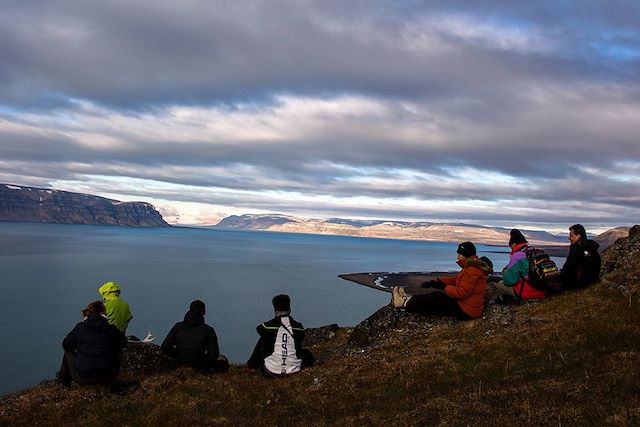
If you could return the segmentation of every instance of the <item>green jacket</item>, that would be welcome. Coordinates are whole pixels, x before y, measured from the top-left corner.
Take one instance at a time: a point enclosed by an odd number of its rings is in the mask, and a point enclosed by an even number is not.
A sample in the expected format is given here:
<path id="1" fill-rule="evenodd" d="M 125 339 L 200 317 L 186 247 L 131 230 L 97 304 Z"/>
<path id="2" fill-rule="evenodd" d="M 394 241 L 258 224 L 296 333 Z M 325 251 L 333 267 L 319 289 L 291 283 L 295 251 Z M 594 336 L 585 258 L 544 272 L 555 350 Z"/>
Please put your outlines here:
<path id="1" fill-rule="evenodd" d="M 106 309 L 109 324 L 116 326 L 121 332 L 125 333 L 128 325 L 133 316 L 130 310 L 128 303 L 120 298 L 120 294 L 121 290 L 119 286 L 116 282 L 107 282 L 98 289 L 104 301 Z"/>

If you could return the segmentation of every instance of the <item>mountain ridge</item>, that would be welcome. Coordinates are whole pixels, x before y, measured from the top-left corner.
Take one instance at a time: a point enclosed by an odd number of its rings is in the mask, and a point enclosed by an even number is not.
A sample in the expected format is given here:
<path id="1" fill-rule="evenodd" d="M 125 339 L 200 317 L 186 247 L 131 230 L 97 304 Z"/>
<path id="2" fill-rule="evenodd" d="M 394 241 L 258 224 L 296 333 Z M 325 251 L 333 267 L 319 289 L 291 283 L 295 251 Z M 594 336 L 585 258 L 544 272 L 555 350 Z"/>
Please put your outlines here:
<path id="1" fill-rule="evenodd" d="M 243 215 L 232 215 L 224 218 L 213 228 L 302 233 L 342 235 L 348 236 L 414 240 L 457 242 L 463 240 L 468 240 L 478 243 L 496 245 L 503 245 L 508 242 L 510 229 L 497 227 L 458 223 L 414 222 L 390 220 L 357 220 L 338 218 L 331 218 L 327 220 L 300 218 L 288 215 L 272 214 L 245 214 Z M 530 243 L 541 245 L 561 245 L 567 243 L 566 237 L 554 235 L 545 231 L 521 230 Z"/>
<path id="2" fill-rule="evenodd" d="M 155 207 L 147 202 L 126 202 L 83 193 L 77 193 L 59 190 L 7 184 L 0 184 L 0 221 L 75 224 L 114 225 L 136 227 L 170 227 Z"/>

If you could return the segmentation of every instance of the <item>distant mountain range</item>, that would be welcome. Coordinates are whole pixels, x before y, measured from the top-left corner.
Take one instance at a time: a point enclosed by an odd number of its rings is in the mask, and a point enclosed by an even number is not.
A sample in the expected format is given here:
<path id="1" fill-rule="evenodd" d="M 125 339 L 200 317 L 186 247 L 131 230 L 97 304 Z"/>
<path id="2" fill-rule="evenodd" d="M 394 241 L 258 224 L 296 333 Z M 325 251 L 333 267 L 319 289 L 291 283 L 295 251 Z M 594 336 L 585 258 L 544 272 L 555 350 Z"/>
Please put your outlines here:
<path id="1" fill-rule="evenodd" d="M 370 220 L 355 220 L 336 218 L 326 220 L 314 219 L 306 219 L 278 214 L 258 215 L 245 214 L 240 216 L 234 215 L 225 218 L 217 224 L 215 228 L 307 233 L 314 234 L 324 234 L 397 239 L 459 242 L 467 240 L 482 244 L 504 245 L 508 242 L 510 229 L 457 223 L 410 222 L 398 221 Z M 566 236 L 557 236 L 544 231 L 521 230 L 531 244 L 556 246 L 568 243 Z"/>
<path id="2" fill-rule="evenodd" d="M 327 220 L 302 218 L 278 214 L 247 214 L 224 217 L 214 228 L 335 235 L 377 238 L 455 242 L 468 240 L 477 243 L 505 246 L 508 241 L 510 229 L 458 223 L 413 222 L 381 220 L 360 220 L 333 218 Z M 145 202 L 123 202 L 94 195 L 7 184 L 0 184 L 0 221 L 39 222 L 50 223 L 112 225 L 139 227 L 170 227 L 154 206 Z M 566 246 L 568 242 L 566 236 L 557 236 L 544 231 L 521 230 L 531 244 L 550 246 Z M 593 238 L 601 244 L 602 250 L 619 238 L 627 236 L 629 227 L 617 227 Z"/>
<path id="3" fill-rule="evenodd" d="M 93 195 L 55 190 L 5 184 L 0 184 L 0 221 L 10 221 L 51 223 L 113 225 L 137 227 L 169 227 L 160 214 L 151 204 L 143 202 L 123 202 Z"/>

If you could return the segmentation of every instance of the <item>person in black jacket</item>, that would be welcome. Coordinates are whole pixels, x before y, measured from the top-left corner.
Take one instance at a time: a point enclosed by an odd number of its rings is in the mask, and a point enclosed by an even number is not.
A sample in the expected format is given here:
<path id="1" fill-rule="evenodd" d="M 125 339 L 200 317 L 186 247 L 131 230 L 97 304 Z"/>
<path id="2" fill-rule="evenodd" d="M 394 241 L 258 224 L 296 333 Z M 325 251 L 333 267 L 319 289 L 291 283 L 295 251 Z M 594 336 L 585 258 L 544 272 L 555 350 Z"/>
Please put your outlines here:
<path id="1" fill-rule="evenodd" d="M 87 384 L 110 384 L 114 382 L 119 370 L 121 350 L 126 346 L 126 336 L 114 326 L 109 324 L 106 315 L 106 310 L 102 301 L 93 301 L 82 312 L 84 320 L 76 325 L 67 335 L 62 342 L 62 346 L 65 352 L 60 370 L 57 374 L 58 381 L 66 386 L 70 386 L 72 381 L 82 385 Z"/>
<path id="2" fill-rule="evenodd" d="M 601 266 L 601 258 L 598 252 L 599 244 L 592 240 L 586 238 L 587 234 L 585 228 L 579 224 L 575 224 L 569 228 L 569 239 L 571 243 L 569 253 L 565 263 L 561 271 L 561 280 L 564 288 L 568 289 L 575 288 L 583 288 L 599 281 L 600 270 Z"/>
<path id="3" fill-rule="evenodd" d="M 189 310 L 184 317 L 184 321 L 176 323 L 172 328 L 161 345 L 162 352 L 172 358 L 176 366 L 189 366 L 199 369 L 205 373 L 226 372 L 230 366 L 225 356 L 220 355 L 217 337 L 214 329 L 203 321 L 206 310 L 205 303 L 199 300 L 191 302 Z"/>
<path id="4" fill-rule="evenodd" d="M 314 358 L 310 351 L 302 348 L 302 342 L 304 338 L 304 329 L 302 324 L 291 317 L 290 300 L 289 295 L 275 295 L 272 301 L 275 313 L 274 318 L 257 326 L 257 331 L 260 337 L 247 364 L 250 369 L 260 369 L 265 376 L 280 376 L 295 373 L 313 364 Z"/>

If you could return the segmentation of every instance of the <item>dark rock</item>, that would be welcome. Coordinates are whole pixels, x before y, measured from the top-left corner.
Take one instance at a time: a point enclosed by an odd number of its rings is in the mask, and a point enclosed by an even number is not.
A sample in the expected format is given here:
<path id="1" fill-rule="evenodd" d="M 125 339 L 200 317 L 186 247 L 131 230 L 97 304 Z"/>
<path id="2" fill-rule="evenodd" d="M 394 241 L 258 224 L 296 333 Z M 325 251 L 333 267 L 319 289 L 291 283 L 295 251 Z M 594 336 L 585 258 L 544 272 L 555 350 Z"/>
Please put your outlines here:
<path id="1" fill-rule="evenodd" d="M 0 221 L 10 221 L 71 224 L 86 224 L 132 226 L 137 227 L 169 227 L 160 214 L 151 204 L 143 202 L 122 202 L 92 195 L 46 189 L 0 184 Z"/>
<path id="2" fill-rule="evenodd" d="M 172 365 L 171 360 L 162 353 L 160 346 L 152 343 L 138 342 L 129 341 L 122 355 L 120 375 L 124 377 L 137 377 L 166 372 L 172 369 Z"/>
<path id="3" fill-rule="evenodd" d="M 610 229 L 592 238 L 597 242 L 600 246 L 598 250 L 601 253 L 607 248 L 617 241 L 620 238 L 626 237 L 629 235 L 630 227 L 615 227 L 617 228 Z"/>
<path id="4" fill-rule="evenodd" d="M 389 305 L 381 308 L 359 324 L 352 330 L 348 342 L 348 347 L 365 347 L 378 340 L 379 337 L 389 330 L 395 328 L 398 321 L 398 317 L 404 312 L 395 309 Z"/>
<path id="5" fill-rule="evenodd" d="M 604 285 L 621 291 L 624 293 L 634 292 L 640 284 L 640 225 L 634 225 L 629 232 L 629 237 L 621 238 L 603 252 L 602 257 L 601 281 Z"/>
<path id="6" fill-rule="evenodd" d="M 316 328 L 309 328 L 305 329 L 305 337 L 303 343 L 303 347 L 311 347 L 325 342 L 333 339 L 340 328 L 336 323 Z"/>

